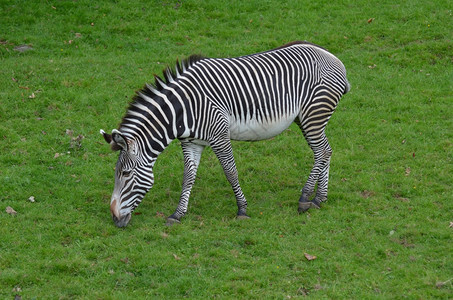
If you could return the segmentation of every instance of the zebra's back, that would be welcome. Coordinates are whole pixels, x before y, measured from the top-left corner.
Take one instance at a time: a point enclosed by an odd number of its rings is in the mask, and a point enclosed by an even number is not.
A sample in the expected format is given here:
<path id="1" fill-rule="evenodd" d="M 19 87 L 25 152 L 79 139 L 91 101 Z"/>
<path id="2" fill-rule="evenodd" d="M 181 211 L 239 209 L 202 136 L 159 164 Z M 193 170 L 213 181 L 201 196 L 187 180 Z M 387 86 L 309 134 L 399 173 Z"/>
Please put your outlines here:
<path id="1" fill-rule="evenodd" d="M 235 58 L 203 59 L 192 66 L 186 76 L 199 84 L 198 89 L 203 90 L 206 100 L 210 102 L 227 116 L 230 130 L 230 138 L 236 140 L 258 140 L 270 138 L 280 133 L 288 127 L 307 107 L 311 107 L 311 102 L 316 100 L 319 93 L 331 95 L 330 107 L 334 110 L 341 96 L 347 89 L 347 81 L 344 67 L 340 60 L 322 48 L 312 44 L 304 43 L 294 43 L 287 46 L 264 52 Z"/>

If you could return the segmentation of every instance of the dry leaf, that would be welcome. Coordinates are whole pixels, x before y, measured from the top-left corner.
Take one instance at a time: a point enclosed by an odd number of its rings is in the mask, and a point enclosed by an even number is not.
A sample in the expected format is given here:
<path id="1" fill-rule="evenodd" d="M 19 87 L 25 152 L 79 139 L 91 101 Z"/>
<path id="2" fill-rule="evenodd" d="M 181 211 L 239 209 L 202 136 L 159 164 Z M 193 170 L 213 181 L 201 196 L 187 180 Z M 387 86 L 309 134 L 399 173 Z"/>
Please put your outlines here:
<path id="1" fill-rule="evenodd" d="M 70 147 L 71 148 L 81 148 L 82 144 L 81 141 L 85 138 L 84 136 L 80 134 L 76 137 L 72 137 L 73 131 L 69 130 L 69 134 L 67 129 L 67 134 L 73 138 L 71 138 Z"/>
<path id="2" fill-rule="evenodd" d="M 449 227 L 449 228 L 453 228 L 453 222 L 450 222 Z"/>
<path id="3" fill-rule="evenodd" d="M 374 18 L 370 18 L 370 20 L 369 18 L 367 22 L 370 23 L 374 21 Z"/>
<path id="4" fill-rule="evenodd" d="M 436 285 L 437 288 L 441 288 L 443 287 L 448 283 L 453 280 L 453 278 L 450 278 L 449 280 L 442 282 L 437 282 Z"/>
<path id="5" fill-rule="evenodd" d="M 398 196 L 398 197 L 395 198 L 402 202 L 409 202 L 411 201 L 407 198 Z"/>
<path id="6" fill-rule="evenodd" d="M 165 214 L 161 212 L 157 211 L 156 213 L 156 217 L 165 218 Z"/>
<path id="7" fill-rule="evenodd" d="M 301 288 L 298 288 L 297 293 L 296 291 L 297 295 L 308 296 L 309 294 L 309 290 L 303 287 L 299 287 Z"/>
<path id="8" fill-rule="evenodd" d="M 409 167 L 407 167 L 405 171 L 405 176 L 409 176 L 411 172 L 411 168 Z"/>
<path id="9" fill-rule="evenodd" d="M 59 153 L 55 153 L 54 158 L 54 159 L 59 157 L 60 156 L 62 155 Z"/>
<path id="10" fill-rule="evenodd" d="M 129 260 L 128 257 L 124 257 L 126 258 L 120 259 L 123 263 L 128 264 Z"/>
<path id="11" fill-rule="evenodd" d="M 17 213 L 12 207 L 8 206 L 7 208 L 6 206 L 6 213 L 7 213 L 11 215 L 16 215 Z"/>
<path id="12" fill-rule="evenodd" d="M 20 45 L 15 47 L 14 46 L 14 50 L 19 52 L 23 52 L 28 51 L 33 49 L 33 47 L 29 45 Z"/>
<path id="13" fill-rule="evenodd" d="M 313 255 L 307 254 L 309 253 L 304 253 L 305 258 L 309 261 L 315 260 L 317 257 Z"/>
<path id="14" fill-rule="evenodd" d="M 175 254 L 173 254 L 173 255 L 176 260 L 179 260 L 182 259 Z"/>
<path id="15" fill-rule="evenodd" d="M 169 235 L 167 233 L 163 232 L 162 234 L 161 232 L 161 237 L 164 238 L 168 238 Z"/>
<path id="16" fill-rule="evenodd" d="M 376 194 L 372 191 L 365 190 L 361 192 L 361 196 L 365 199 L 367 199 L 375 195 Z"/>
<path id="17" fill-rule="evenodd" d="M 315 289 L 313 290 L 321 290 L 324 288 L 320 285 L 322 284 L 317 283 L 319 284 L 315 284 L 313 288 Z"/>

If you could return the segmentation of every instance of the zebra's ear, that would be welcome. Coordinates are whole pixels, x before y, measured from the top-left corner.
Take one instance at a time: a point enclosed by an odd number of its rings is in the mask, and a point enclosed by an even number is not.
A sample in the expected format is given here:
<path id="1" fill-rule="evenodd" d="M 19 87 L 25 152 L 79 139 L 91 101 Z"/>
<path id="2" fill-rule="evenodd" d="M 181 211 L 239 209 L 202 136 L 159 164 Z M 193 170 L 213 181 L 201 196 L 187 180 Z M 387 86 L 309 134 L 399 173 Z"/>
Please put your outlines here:
<path id="1" fill-rule="evenodd" d="M 127 140 L 123 134 L 119 131 L 115 129 L 112 130 L 112 135 L 111 135 L 113 143 L 111 143 L 112 145 L 112 149 L 117 150 L 123 150 L 127 151 L 128 149 L 128 145 Z"/>
<path id="2" fill-rule="evenodd" d="M 109 134 L 105 133 L 105 131 L 101 129 L 100 132 L 100 134 L 102 134 L 105 140 L 108 144 L 111 144 L 112 140 L 112 136 Z"/>

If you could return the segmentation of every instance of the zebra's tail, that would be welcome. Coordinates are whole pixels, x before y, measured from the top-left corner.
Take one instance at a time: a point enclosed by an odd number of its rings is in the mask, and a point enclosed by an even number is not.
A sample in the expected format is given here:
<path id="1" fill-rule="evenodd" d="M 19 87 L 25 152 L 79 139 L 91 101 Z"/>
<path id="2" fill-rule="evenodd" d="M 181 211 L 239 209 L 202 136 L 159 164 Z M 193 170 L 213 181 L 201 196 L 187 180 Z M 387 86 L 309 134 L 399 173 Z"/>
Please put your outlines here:
<path id="1" fill-rule="evenodd" d="M 347 79 L 346 80 L 346 84 L 345 91 L 342 93 L 344 94 L 348 93 L 350 91 L 351 87 L 351 86 Z"/>

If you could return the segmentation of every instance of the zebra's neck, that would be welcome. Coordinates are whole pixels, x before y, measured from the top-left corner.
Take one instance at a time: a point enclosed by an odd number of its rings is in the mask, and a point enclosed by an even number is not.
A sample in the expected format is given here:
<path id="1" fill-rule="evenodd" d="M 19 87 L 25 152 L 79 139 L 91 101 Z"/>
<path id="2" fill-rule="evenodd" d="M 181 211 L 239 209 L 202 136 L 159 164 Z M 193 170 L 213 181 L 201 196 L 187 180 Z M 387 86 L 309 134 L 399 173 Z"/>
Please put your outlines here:
<path id="1" fill-rule="evenodd" d="M 125 133 L 129 137 L 141 144 L 140 146 L 146 154 L 151 157 L 157 157 L 169 144 L 174 138 L 184 138 L 189 136 L 194 129 L 194 115 L 192 110 L 192 106 L 188 103 L 188 97 L 197 98 L 196 94 L 187 95 L 187 89 L 178 84 L 181 77 L 196 63 L 204 59 L 204 57 L 197 55 L 193 55 L 182 61 L 177 63 L 174 69 L 168 68 L 164 70 L 164 80 L 156 75 L 154 86 L 150 85 L 146 85 L 142 90 L 137 93 L 130 105 L 127 112 L 120 125 L 120 130 Z"/>
<path id="2" fill-rule="evenodd" d="M 120 126 L 120 131 L 139 144 L 141 149 L 150 157 L 157 157 L 174 139 L 188 136 L 189 132 L 187 109 L 183 99 L 180 95 L 180 89 L 173 85 L 165 85 L 164 89 L 157 90 L 149 86 L 138 92 L 130 106 Z"/>

